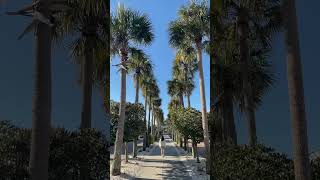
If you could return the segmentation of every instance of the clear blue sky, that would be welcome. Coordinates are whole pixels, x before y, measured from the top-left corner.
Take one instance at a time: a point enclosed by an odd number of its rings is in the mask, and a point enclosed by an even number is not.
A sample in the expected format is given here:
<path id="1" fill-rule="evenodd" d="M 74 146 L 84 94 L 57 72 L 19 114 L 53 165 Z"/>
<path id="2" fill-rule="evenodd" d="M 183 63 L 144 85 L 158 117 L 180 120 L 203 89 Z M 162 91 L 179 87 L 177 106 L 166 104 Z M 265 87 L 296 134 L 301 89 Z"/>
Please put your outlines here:
<path id="1" fill-rule="evenodd" d="M 146 53 L 151 57 L 151 60 L 154 65 L 154 71 L 160 90 L 160 96 L 162 100 L 162 108 L 166 116 L 167 113 L 167 106 L 170 99 L 167 93 L 167 86 L 166 82 L 172 78 L 171 73 L 172 62 L 175 56 L 174 51 L 169 45 L 168 26 L 169 22 L 177 19 L 177 12 L 180 7 L 188 2 L 188 0 L 170 0 L 170 4 L 166 1 L 137 0 L 116 0 L 111 2 L 111 12 L 115 12 L 119 2 L 130 8 L 140 11 L 142 13 L 146 13 L 150 17 L 153 27 L 155 38 L 151 46 L 144 48 Z M 120 95 L 120 74 L 116 71 L 118 70 L 114 65 L 111 69 L 111 98 L 114 100 L 119 101 Z M 208 55 L 204 55 L 203 61 L 205 80 L 205 87 L 207 102 L 207 109 L 209 110 L 210 99 L 209 101 L 210 93 L 210 80 L 209 73 L 210 75 L 209 59 Z M 198 72 L 195 81 L 196 87 L 191 97 L 191 106 L 200 110 L 201 106 L 200 99 Z M 127 101 L 134 102 L 135 98 L 135 92 L 133 84 L 132 75 L 128 75 L 127 78 Z M 112 64 L 116 64 L 119 62 L 119 58 L 112 58 Z M 144 101 L 141 91 L 139 100 L 142 104 Z"/>

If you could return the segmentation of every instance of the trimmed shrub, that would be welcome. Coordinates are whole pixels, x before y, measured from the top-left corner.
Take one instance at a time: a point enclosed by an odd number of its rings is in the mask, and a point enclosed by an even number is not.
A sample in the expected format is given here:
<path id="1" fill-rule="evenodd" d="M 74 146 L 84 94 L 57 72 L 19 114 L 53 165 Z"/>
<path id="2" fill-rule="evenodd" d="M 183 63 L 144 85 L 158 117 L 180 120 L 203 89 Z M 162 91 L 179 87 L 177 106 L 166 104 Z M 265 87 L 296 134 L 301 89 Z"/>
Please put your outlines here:
<path id="1" fill-rule="evenodd" d="M 61 128 L 58 129 L 53 129 L 50 141 L 49 173 L 49 180 L 55 180 L 68 179 L 73 180 L 80 179 L 80 169 L 84 164 L 88 168 L 91 180 L 109 179 L 109 145 L 106 139 L 105 135 L 93 129 L 84 130 L 77 132 L 71 132 Z M 29 175 L 28 168 L 30 149 L 31 130 L 18 128 L 5 121 L 0 121 L 0 177 L 3 179 L 28 179 Z"/>
<path id="2" fill-rule="evenodd" d="M 320 180 L 320 156 L 318 156 L 318 157 L 312 160 L 311 161 L 312 178 L 314 180 Z"/>
<path id="3" fill-rule="evenodd" d="M 213 173 L 214 177 L 218 180 L 231 180 L 235 179 L 240 180 L 294 180 L 293 162 L 286 155 L 274 152 L 274 150 L 260 145 L 254 148 L 249 147 L 245 146 L 236 146 L 216 145 L 213 151 Z"/>

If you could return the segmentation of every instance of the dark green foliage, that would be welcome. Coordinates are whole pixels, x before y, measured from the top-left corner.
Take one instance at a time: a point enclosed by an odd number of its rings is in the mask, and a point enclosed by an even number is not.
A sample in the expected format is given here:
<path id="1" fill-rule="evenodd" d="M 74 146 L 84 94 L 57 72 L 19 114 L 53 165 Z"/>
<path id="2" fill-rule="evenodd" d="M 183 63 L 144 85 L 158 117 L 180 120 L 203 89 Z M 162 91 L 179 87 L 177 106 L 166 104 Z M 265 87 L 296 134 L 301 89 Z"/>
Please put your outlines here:
<path id="1" fill-rule="evenodd" d="M 219 180 L 231 180 L 235 179 L 240 180 L 294 180 L 293 161 L 286 156 L 286 155 L 274 152 L 274 150 L 265 147 L 261 145 L 256 146 L 255 148 L 251 148 L 246 146 L 227 146 L 217 145 L 214 147 L 213 160 L 213 175 Z"/>
<path id="2" fill-rule="evenodd" d="M 125 118 L 124 137 L 124 141 L 128 142 L 138 138 L 138 136 L 142 134 L 143 133 L 144 123 L 144 114 L 145 114 L 143 105 L 141 104 L 126 103 L 126 110 L 125 114 L 126 114 Z M 116 137 L 117 125 L 117 123 L 119 119 L 119 103 L 117 102 L 111 101 L 111 141 L 114 142 Z"/>
<path id="3" fill-rule="evenodd" d="M 80 132 L 69 132 L 63 129 L 56 129 L 51 141 L 50 162 L 49 172 L 51 179 L 80 179 L 80 165 L 88 164 L 91 179 L 103 179 L 109 176 L 108 167 L 109 169 L 109 158 L 108 145 L 104 136 L 100 133 L 92 129 L 87 129 Z"/>
<path id="4" fill-rule="evenodd" d="M 312 178 L 314 180 L 320 180 L 320 156 L 318 156 L 318 157 L 312 160 L 311 161 Z"/>
<path id="5" fill-rule="evenodd" d="M 195 140 L 199 141 L 203 138 L 202 121 L 202 117 L 201 112 L 193 108 L 189 108 L 185 109 L 184 108 L 180 108 L 173 112 L 173 117 L 175 117 L 174 121 L 173 119 L 174 126 L 182 135 L 187 137 L 191 139 L 195 139 Z"/>
<path id="6" fill-rule="evenodd" d="M 84 130 L 80 132 L 71 132 L 64 129 L 54 129 L 51 136 L 50 145 L 49 170 L 49 180 L 57 180 L 66 179 L 75 180 L 80 179 L 80 165 L 84 163 L 88 165 L 90 173 L 89 173 L 92 180 L 97 180 L 109 178 L 109 150 L 108 152 L 109 145 L 104 135 L 92 129 Z M 0 177 L 4 179 L 28 179 L 28 168 L 30 148 L 31 131 L 28 129 L 23 129 L 12 126 L 7 122 L 0 121 Z"/>
<path id="7" fill-rule="evenodd" d="M 209 112 L 207 113 L 208 121 L 209 130 L 213 128 L 214 126 L 214 125 L 215 121 L 214 123 L 215 118 L 214 115 L 215 117 L 215 112 Z"/>
<path id="8" fill-rule="evenodd" d="M 30 149 L 30 145 L 31 131 L 24 129 L 20 129 L 13 126 L 7 121 L 0 121 L 0 177 L 6 179 L 23 179 L 29 177 L 28 169 L 28 165 Z"/>

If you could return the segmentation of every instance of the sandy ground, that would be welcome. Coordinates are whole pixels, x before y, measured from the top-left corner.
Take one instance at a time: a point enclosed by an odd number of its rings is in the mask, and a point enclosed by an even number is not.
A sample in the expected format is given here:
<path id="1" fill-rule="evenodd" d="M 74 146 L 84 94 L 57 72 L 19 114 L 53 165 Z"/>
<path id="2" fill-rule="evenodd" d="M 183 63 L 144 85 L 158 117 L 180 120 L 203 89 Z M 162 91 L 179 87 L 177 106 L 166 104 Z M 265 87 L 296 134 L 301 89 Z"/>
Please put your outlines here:
<path id="1" fill-rule="evenodd" d="M 197 163 L 196 160 L 191 157 L 191 154 L 178 147 L 170 138 L 169 136 L 165 136 L 167 146 L 165 150 L 165 157 L 160 157 L 160 149 L 156 141 L 154 145 L 148 152 L 141 152 L 138 154 L 138 158 L 134 159 L 130 158 L 129 163 L 122 162 L 122 174 L 119 176 L 111 176 L 111 179 L 115 180 L 130 179 L 159 180 L 166 179 L 176 179 L 197 180 L 199 179 L 204 180 L 209 178 L 204 172 L 205 166 L 205 162 L 204 158 L 200 157 L 201 163 Z M 203 145 L 199 144 L 199 149 L 202 153 L 201 148 L 203 149 Z"/>

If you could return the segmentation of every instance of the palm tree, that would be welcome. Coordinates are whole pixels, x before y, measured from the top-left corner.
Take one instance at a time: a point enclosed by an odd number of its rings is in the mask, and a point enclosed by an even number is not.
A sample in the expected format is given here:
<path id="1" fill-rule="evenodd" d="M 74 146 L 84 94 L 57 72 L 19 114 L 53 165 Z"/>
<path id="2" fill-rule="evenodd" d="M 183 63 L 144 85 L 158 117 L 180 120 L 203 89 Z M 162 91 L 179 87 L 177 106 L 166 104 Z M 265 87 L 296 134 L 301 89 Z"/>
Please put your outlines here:
<path id="1" fill-rule="evenodd" d="M 160 106 L 156 106 L 155 109 L 155 128 L 156 126 L 155 133 L 155 137 L 158 137 L 161 130 L 162 130 L 163 118 L 163 112 Z"/>
<path id="2" fill-rule="evenodd" d="M 135 51 L 129 59 L 130 61 L 130 63 L 128 63 L 128 68 L 130 73 L 133 73 L 134 83 L 136 90 L 135 99 L 135 103 L 138 103 L 139 101 L 139 90 L 141 82 L 141 78 L 143 75 L 147 75 L 151 73 L 152 71 L 152 66 L 148 58 L 143 52 L 138 50 L 139 51 Z"/>
<path id="3" fill-rule="evenodd" d="M 104 30 L 106 23 L 108 19 L 105 12 L 107 7 L 106 1 L 100 0 L 97 1 L 93 0 L 71 0 L 67 2 L 71 8 L 66 14 L 63 18 L 63 30 L 65 34 L 70 35 L 78 34 L 79 38 L 74 41 L 71 45 L 71 50 L 75 60 L 77 64 L 81 65 L 81 76 L 80 80 L 82 87 L 82 98 L 81 117 L 81 121 L 80 128 L 82 129 L 91 127 L 91 113 L 92 109 L 91 106 L 94 66 L 97 60 L 99 50 L 103 49 L 107 46 L 105 39 L 101 35 Z"/>
<path id="4" fill-rule="evenodd" d="M 174 79 L 167 81 L 168 90 L 168 94 L 172 97 L 180 99 L 179 100 L 179 106 L 184 108 L 184 105 L 183 96 L 185 92 L 185 85 L 183 80 L 180 80 L 174 77 Z M 180 146 L 181 148 L 183 144 L 182 140 L 182 136 L 181 138 L 180 134 L 176 133 L 179 137 L 176 137 L 177 142 L 177 144 L 179 139 Z M 172 73 L 175 74 L 175 72 Z"/>
<path id="5" fill-rule="evenodd" d="M 157 113 L 159 113 L 160 108 L 162 100 L 160 99 L 158 95 L 156 95 L 158 96 L 153 99 L 153 114 L 152 129 L 152 135 L 155 140 L 155 120 L 157 117 Z"/>
<path id="6" fill-rule="evenodd" d="M 183 81 L 177 79 L 174 79 L 167 81 L 168 89 L 168 94 L 172 97 L 174 97 L 175 96 L 179 98 L 180 106 L 184 107 L 183 94 L 184 96 L 185 90 L 185 86 Z"/>
<path id="7" fill-rule="evenodd" d="M 60 18 L 63 13 L 64 15 L 65 10 L 69 8 L 67 2 L 52 2 L 45 0 L 38 0 L 32 4 L 15 12 L 7 12 L 8 15 L 21 15 L 30 17 L 34 17 L 32 21 L 18 38 L 19 40 L 28 33 L 34 30 L 35 32 L 36 51 L 35 56 L 35 70 L 34 77 L 35 81 L 34 86 L 33 105 L 32 109 L 33 113 L 30 156 L 29 167 L 31 178 L 37 180 L 44 179 L 48 179 L 49 142 L 51 127 L 51 56 L 52 40 L 58 40 L 60 35 L 58 31 L 60 30 Z M 58 11 L 55 5 L 59 6 Z"/>
<path id="8" fill-rule="evenodd" d="M 178 96 L 180 97 L 181 101 L 183 102 L 183 95 L 185 95 L 187 99 L 188 107 L 191 107 L 190 97 L 195 87 L 194 82 L 194 75 L 198 68 L 196 57 L 196 53 L 194 52 L 192 48 L 185 47 L 187 48 L 183 49 L 179 49 L 177 53 L 175 61 L 173 63 L 173 76 L 174 80 L 172 82 L 168 81 L 168 90 L 172 89 L 172 83 L 176 86 L 178 86 L 176 90 Z M 184 149 L 187 150 L 187 145 L 188 137 L 184 137 Z M 173 92 L 169 91 L 170 95 L 174 95 Z M 182 103 L 182 107 L 183 106 L 185 105 Z"/>
<path id="9" fill-rule="evenodd" d="M 51 27 L 47 24 L 43 23 L 39 23 L 37 29 L 35 36 L 36 45 L 35 64 L 34 85 L 33 106 L 33 110 L 32 132 L 31 139 L 30 166 L 31 179 L 37 180 L 48 179 L 48 169 L 49 147 L 49 140 L 51 128 L 51 43 L 52 39 L 51 34 Z M 39 3 L 43 3 L 41 10 L 42 14 L 48 17 L 50 14 L 48 7 L 48 1 L 44 0 L 40 0 Z"/>
<path id="10" fill-rule="evenodd" d="M 188 108 L 189 107 L 191 107 L 190 97 L 195 87 L 194 82 L 194 75 L 197 70 L 198 70 L 198 66 L 197 61 L 195 56 L 195 52 L 189 52 L 185 50 L 179 50 L 176 56 L 176 60 L 174 61 L 173 70 L 173 76 L 178 79 L 182 80 L 184 84 L 184 93 L 187 99 Z M 188 49 L 192 51 L 192 48 Z"/>
<path id="11" fill-rule="evenodd" d="M 126 92 L 126 82 L 127 64 L 128 54 L 133 44 L 134 45 L 139 45 L 141 44 L 146 45 L 150 44 L 154 36 L 152 30 L 151 23 L 147 15 L 126 8 L 122 5 L 119 4 L 116 14 L 112 18 L 111 28 L 112 44 L 112 49 L 114 53 L 118 51 L 121 58 L 120 66 L 121 68 L 121 75 L 120 110 L 120 114 L 116 136 L 115 148 L 114 155 L 114 159 L 111 170 L 111 175 L 119 175 L 121 172 L 121 149 L 123 142 L 123 135 L 125 114 Z"/>
<path id="12" fill-rule="evenodd" d="M 149 90 L 154 82 L 154 76 L 151 72 L 151 74 L 147 74 L 143 76 L 142 75 L 141 86 L 143 90 L 142 93 L 143 97 L 144 95 L 145 103 L 145 120 L 144 118 L 145 129 L 143 145 L 143 150 L 145 151 L 148 146 L 148 133 L 147 116 L 147 111 L 148 99 L 149 93 L 148 95 Z"/>
<path id="13" fill-rule="evenodd" d="M 134 51 L 133 51 L 131 56 L 129 59 L 130 63 L 128 63 L 128 68 L 129 72 L 133 73 L 134 84 L 136 89 L 135 99 L 135 103 L 139 103 L 139 90 L 143 75 L 144 76 L 145 76 L 149 75 L 152 71 L 152 66 L 146 55 L 140 50 L 136 50 Z M 136 138 L 133 142 L 133 157 L 135 158 L 137 155 L 137 142 Z"/>
<path id="14" fill-rule="evenodd" d="M 221 29 L 216 28 L 214 49 L 215 51 L 215 74 L 212 74 L 216 79 L 214 87 L 219 90 L 218 97 L 213 101 L 216 113 L 220 114 L 220 118 L 215 118 L 218 119 L 216 132 L 219 133 L 217 138 L 218 142 L 228 142 L 230 139 L 233 144 L 236 144 L 236 136 L 233 113 L 233 104 L 239 103 L 241 110 L 246 109 L 243 105 L 243 91 L 241 71 L 242 67 L 239 58 L 239 53 L 237 40 L 236 38 L 233 24 L 223 23 L 225 24 L 216 24 Z M 273 80 L 273 76 L 269 69 L 270 65 L 267 59 L 270 52 L 270 47 L 259 46 L 259 40 L 258 43 L 252 34 L 251 34 L 249 47 L 250 51 L 249 57 L 250 63 L 250 67 L 247 67 L 250 75 L 249 78 L 250 78 L 249 82 L 253 89 L 252 95 L 254 111 L 260 105 L 263 96 L 268 88 L 272 86 Z"/>
<path id="15" fill-rule="evenodd" d="M 177 49 L 192 45 L 194 49 L 196 49 L 197 53 L 198 67 L 199 71 L 200 93 L 202 112 L 202 120 L 204 135 L 205 152 L 207 161 L 206 162 L 208 163 L 210 158 L 209 153 L 210 152 L 207 114 L 206 106 L 205 89 L 202 61 L 202 51 L 204 47 L 203 45 L 208 37 L 209 31 L 209 10 L 205 1 L 198 3 L 192 0 L 188 6 L 183 6 L 179 11 L 179 19 L 170 23 L 169 28 L 170 44 Z M 208 164 L 207 165 L 207 171 L 209 174 Z"/>
<path id="16" fill-rule="evenodd" d="M 291 0 L 285 0 L 284 3 L 285 14 L 284 18 L 285 24 L 285 32 L 287 51 L 287 56 L 288 82 L 290 102 L 290 108 L 292 121 L 293 139 L 293 150 L 294 162 L 295 180 L 311 180 L 310 170 L 310 166 L 308 149 L 307 126 L 306 117 L 305 113 L 304 96 L 303 83 L 301 61 L 300 53 L 299 40 L 297 20 L 295 1 Z"/>
<path id="17" fill-rule="evenodd" d="M 148 133 L 151 133 L 151 136 L 153 132 L 151 131 L 153 130 L 152 127 L 152 121 L 151 117 L 154 115 L 151 116 L 151 112 L 153 112 L 153 103 L 155 99 L 158 99 L 160 91 L 158 86 L 157 85 L 155 80 L 150 86 L 148 92 L 149 100 L 148 104 L 149 102 L 149 107 L 148 124 Z"/>
<path id="18" fill-rule="evenodd" d="M 228 9 L 229 13 L 228 21 L 234 22 L 237 26 L 236 29 L 238 34 L 240 54 L 240 60 L 242 67 L 241 66 L 242 74 L 241 72 L 242 79 L 244 103 L 245 109 L 245 113 L 248 125 L 249 145 L 254 147 L 257 143 L 255 119 L 254 101 L 252 97 L 253 89 L 249 83 L 250 79 L 249 76 L 250 76 L 248 68 L 250 67 L 249 54 L 249 39 L 252 35 L 256 36 L 262 46 L 270 46 L 270 37 L 272 33 L 279 30 L 281 26 L 280 5 L 279 0 L 259 0 L 255 1 L 237 0 L 228 0 L 226 5 Z"/>

